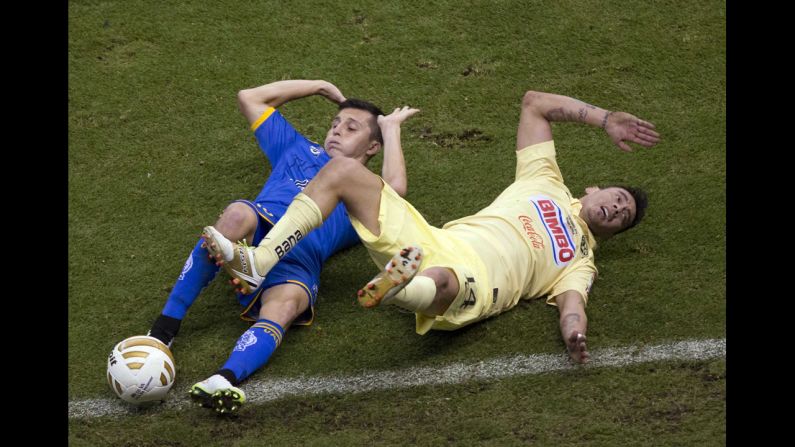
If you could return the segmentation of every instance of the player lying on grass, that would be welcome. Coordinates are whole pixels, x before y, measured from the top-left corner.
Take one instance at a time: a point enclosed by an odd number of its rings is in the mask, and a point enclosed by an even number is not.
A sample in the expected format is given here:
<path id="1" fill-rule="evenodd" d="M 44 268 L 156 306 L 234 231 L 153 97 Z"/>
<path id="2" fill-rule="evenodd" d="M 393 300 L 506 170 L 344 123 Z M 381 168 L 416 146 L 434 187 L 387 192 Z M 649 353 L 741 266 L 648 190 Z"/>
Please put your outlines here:
<path id="1" fill-rule="evenodd" d="M 382 177 L 397 192 L 404 195 L 407 186 L 404 160 L 400 143 L 400 123 L 417 111 L 404 106 L 385 117 L 379 108 L 366 101 L 345 98 L 337 87 L 327 81 L 287 80 L 240 91 L 238 95 L 240 110 L 247 119 L 261 148 L 270 162 L 272 171 L 260 193 L 253 201 L 239 200 L 228 205 L 214 226 L 217 232 L 227 238 L 257 244 L 282 217 L 290 202 L 331 159 L 344 158 L 362 167 L 384 146 Z M 241 318 L 254 323 L 238 340 L 229 358 L 214 375 L 190 388 L 191 399 L 219 412 L 234 412 L 245 400 L 244 392 L 234 386 L 263 366 L 281 343 L 289 325 L 309 325 L 313 321 L 321 268 L 326 259 L 336 252 L 360 242 L 343 205 L 338 203 L 328 211 L 326 222 L 283 257 L 279 263 L 270 266 L 268 278 L 251 283 L 234 279 L 238 287 L 237 299 L 243 308 Z M 215 276 L 219 267 L 200 240 L 191 253 L 160 315 L 148 333 L 170 346 L 189 307 Z M 309 140 L 293 128 L 277 109 L 286 102 L 311 95 L 320 95 L 339 106 L 322 146 Z M 265 165 L 256 165 L 250 169 L 263 170 Z"/>
<path id="2" fill-rule="evenodd" d="M 557 165 L 550 121 L 580 122 L 604 129 L 611 141 L 624 151 L 631 151 L 628 141 L 650 148 L 660 141 L 654 125 L 625 112 L 611 112 L 565 96 L 529 91 L 524 95 L 517 134 L 515 181 L 486 208 L 473 215 L 447 223 L 440 229 L 432 226 L 385 181 L 352 160 L 341 158 L 331 160 L 287 209 L 285 216 L 256 248 L 233 243 L 211 227 L 205 228 L 210 250 L 231 274 L 257 282 L 266 281 L 274 264 L 301 239 L 320 226 L 340 202 L 345 204 L 355 229 L 376 264 L 384 269 L 359 292 L 359 304 L 369 308 L 387 302 L 416 312 L 416 333 L 425 334 L 429 329 L 453 330 L 511 309 L 521 300 L 547 296 L 546 303 L 558 306 L 560 330 L 572 361 L 585 364 L 589 358 L 586 343 L 587 320 L 585 310 L 589 291 L 597 273 L 593 257 L 597 239 L 606 239 L 638 224 L 648 203 L 644 191 L 626 186 L 589 187 L 579 200 L 569 192 Z"/>

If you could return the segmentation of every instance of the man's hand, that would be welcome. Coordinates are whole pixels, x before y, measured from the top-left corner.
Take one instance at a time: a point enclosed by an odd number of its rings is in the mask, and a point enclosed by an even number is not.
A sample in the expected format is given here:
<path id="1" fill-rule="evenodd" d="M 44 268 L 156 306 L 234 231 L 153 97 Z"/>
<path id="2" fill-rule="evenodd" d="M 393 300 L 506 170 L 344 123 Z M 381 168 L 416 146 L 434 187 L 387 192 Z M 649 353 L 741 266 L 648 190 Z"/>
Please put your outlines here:
<path id="1" fill-rule="evenodd" d="M 625 141 L 633 142 L 645 147 L 651 147 L 657 144 L 660 140 L 659 135 L 655 130 L 654 124 L 640 119 L 633 115 L 623 112 L 608 112 L 603 120 L 603 127 L 613 143 L 625 152 L 630 152 L 633 150 Z"/>
<path id="2" fill-rule="evenodd" d="M 324 82 L 320 89 L 319 88 L 318 94 L 323 96 L 335 104 L 339 104 L 345 101 L 346 99 L 338 88 L 334 85 L 329 82 L 325 81 Z"/>
<path id="3" fill-rule="evenodd" d="M 394 111 L 388 115 L 379 115 L 377 118 L 377 122 L 382 131 L 385 129 L 385 126 L 394 125 L 398 126 L 407 119 L 420 111 L 419 109 L 409 107 L 408 105 L 403 107 L 394 109 Z"/>
<path id="4" fill-rule="evenodd" d="M 573 331 L 566 340 L 567 349 L 571 359 L 575 362 L 583 364 L 588 362 L 590 358 L 588 351 L 587 353 L 586 339 L 585 335 L 577 331 Z"/>

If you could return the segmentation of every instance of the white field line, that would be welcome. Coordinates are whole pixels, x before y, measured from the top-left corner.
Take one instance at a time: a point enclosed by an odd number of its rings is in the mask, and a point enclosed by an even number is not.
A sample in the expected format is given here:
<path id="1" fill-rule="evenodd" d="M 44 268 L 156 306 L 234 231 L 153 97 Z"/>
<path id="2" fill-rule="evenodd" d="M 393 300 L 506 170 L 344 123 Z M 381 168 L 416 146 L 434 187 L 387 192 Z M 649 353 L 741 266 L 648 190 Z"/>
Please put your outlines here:
<path id="1" fill-rule="evenodd" d="M 506 356 L 470 363 L 455 363 L 441 366 L 417 367 L 400 370 L 366 372 L 356 375 L 303 377 L 246 381 L 240 388 L 246 393 L 248 406 L 294 396 L 307 396 L 329 394 L 349 394 L 380 390 L 388 390 L 428 385 L 459 384 L 474 381 L 484 381 L 517 376 L 538 374 L 582 368 L 620 367 L 648 362 L 678 360 L 703 360 L 726 356 L 726 339 L 688 340 L 669 344 L 646 346 L 632 346 L 591 351 L 591 362 L 584 366 L 571 364 L 565 354 L 541 354 Z M 166 403 L 149 408 L 137 408 L 119 399 L 89 399 L 69 402 L 69 418 L 89 418 L 103 416 L 145 414 L 165 410 L 180 409 L 192 404 L 185 394 L 172 390 Z"/>

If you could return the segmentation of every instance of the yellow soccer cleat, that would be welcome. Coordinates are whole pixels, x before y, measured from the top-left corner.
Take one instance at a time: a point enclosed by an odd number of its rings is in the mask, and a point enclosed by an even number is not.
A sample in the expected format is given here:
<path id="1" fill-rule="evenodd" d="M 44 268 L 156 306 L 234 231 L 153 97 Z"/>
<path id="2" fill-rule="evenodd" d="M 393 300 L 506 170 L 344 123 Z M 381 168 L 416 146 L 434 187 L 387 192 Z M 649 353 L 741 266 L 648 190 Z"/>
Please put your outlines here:
<path id="1" fill-rule="evenodd" d="M 422 249 L 417 246 L 409 246 L 404 248 L 394 255 L 381 272 L 377 275 L 363 288 L 358 291 L 358 300 L 360 305 L 366 308 L 374 307 L 381 303 L 384 299 L 389 299 L 405 287 L 414 277 L 419 270 L 422 261 L 423 255 Z"/>

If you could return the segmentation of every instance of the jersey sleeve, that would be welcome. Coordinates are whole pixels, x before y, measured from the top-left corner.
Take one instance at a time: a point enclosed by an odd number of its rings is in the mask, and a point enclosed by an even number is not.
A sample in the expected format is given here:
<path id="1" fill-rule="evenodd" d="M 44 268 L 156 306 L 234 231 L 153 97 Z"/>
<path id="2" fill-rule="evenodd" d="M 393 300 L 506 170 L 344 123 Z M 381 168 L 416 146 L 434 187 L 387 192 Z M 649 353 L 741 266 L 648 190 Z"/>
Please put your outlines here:
<path id="1" fill-rule="evenodd" d="M 297 141 L 304 139 L 304 137 L 294 129 L 292 125 L 282 116 L 280 112 L 272 107 L 268 107 L 258 120 L 253 123 L 251 127 L 259 145 L 273 166 L 277 165 L 286 151 L 290 148 L 294 146 Z"/>
<path id="2" fill-rule="evenodd" d="M 557 306 L 555 297 L 569 290 L 574 290 L 580 293 L 583 298 L 584 305 L 587 305 L 588 295 L 595 279 L 597 275 L 597 271 L 592 262 L 582 260 L 575 266 L 554 285 L 546 300 L 547 304 Z"/>
<path id="3" fill-rule="evenodd" d="M 556 153 L 554 143 L 551 139 L 550 141 L 539 143 L 529 146 L 517 151 L 516 181 L 523 180 L 537 180 L 544 177 L 550 178 L 558 182 L 563 183 L 563 178 L 556 161 Z"/>

